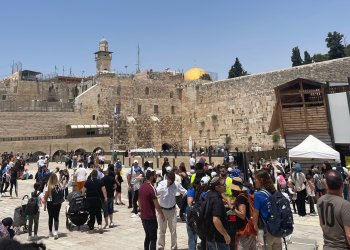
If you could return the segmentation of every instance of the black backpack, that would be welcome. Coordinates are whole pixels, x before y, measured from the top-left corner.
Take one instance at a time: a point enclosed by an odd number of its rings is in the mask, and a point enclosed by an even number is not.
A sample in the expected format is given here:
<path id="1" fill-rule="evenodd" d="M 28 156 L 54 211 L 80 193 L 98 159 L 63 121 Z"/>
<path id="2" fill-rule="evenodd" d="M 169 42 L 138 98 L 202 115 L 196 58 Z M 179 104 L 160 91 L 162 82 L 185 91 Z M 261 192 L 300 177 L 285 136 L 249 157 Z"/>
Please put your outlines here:
<path id="1" fill-rule="evenodd" d="M 25 211 L 25 214 L 28 215 L 36 215 L 38 213 L 39 209 L 39 198 L 40 192 L 34 192 L 31 194 L 31 198 L 29 198 Z"/>
<path id="2" fill-rule="evenodd" d="M 210 222 L 209 201 L 205 198 L 201 198 L 201 200 L 197 202 L 191 207 L 189 209 L 187 216 L 187 221 L 188 225 L 192 228 L 201 239 L 209 238 L 213 237 L 213 233 L 214 231 L 211 223 Z"/>
<path id="3" fill-rule="evenodd" d="M 263 220 L 266 230 L 272 235 L 276 237 L 282 237 L 284 238 L 292 233 L 294 228 L 293 225 L 294 224 L 292 211 L 290 207 L 290 202 L 281 192 L 275 191 L 272 196 L 267 190 L 263 189 L 260 191 L 265 194 L 268 198 L 268 208 L 269 216 L 267 220 Z"/>
<path id="4" fill-rule="evenodd" d="M 64 193 L 62 189 L 58 186 L 56 186 L 52 189 L 51 196 L 51 201 L 53 205 L 57 205 L 63 203 L 64 199 Z"/>

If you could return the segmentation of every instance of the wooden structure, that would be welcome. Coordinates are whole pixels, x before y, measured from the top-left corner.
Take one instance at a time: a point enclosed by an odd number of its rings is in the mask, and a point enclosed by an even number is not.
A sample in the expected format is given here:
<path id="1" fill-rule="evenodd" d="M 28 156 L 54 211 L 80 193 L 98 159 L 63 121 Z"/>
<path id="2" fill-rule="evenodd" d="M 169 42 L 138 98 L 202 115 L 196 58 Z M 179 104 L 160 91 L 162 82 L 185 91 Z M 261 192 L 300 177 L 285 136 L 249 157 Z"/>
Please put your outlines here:
<path id="1" fill-rule="evenodd" d="M 286 83 L 275 88 L 275 91 L 277 103 L 276 110 L 277 114 L 274 119 L 279 119 L 280 131 L 282 135 L 286 140 L 286 144 L 287 148 L 291 148 L 297 145 L 309 135 L 313 135 L 332 147 L 332 142 L 330 134 L 330 124 L 329 124 L 326 94 L 327 85 L 325 84 L 305 79 L 299 78 Z"/>

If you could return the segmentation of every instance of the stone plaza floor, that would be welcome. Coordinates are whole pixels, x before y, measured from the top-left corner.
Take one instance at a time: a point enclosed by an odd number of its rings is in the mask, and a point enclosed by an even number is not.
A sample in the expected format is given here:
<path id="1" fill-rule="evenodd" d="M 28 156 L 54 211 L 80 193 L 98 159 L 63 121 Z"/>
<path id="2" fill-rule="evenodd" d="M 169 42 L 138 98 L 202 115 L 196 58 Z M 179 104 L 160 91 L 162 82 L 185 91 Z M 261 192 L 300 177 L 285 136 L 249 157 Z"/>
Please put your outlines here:
<path id="1" fill-rule="evenodd" d="M 132 211 L 125 206 L 119 206 L 115 205 L 114 221 L 115 227 L 110 229 L 105 229 L 103 234 L 95 233 L 91 234 L 87 234 L 88 228 L 86 225 L 81 227 L 79 232 L 76 227 L 71 231 L 67 230 L 65 225 L 66 219 L 65 211 L 68 203 L 64 202 L 60 211 L 59 239 L 55 240 L 48 236 L 48 213 L 41 208 L 40 215 L 38 236 L 40 240 L 45 243 L 48 249 L 76 250 L 101 249 L 117 249 L 124 250 L 143 249 L 144 233 L 140 218 L 130 218 Z M 318 216 L 310 216 L 300 217 L 296 215 L 294 218 L 295 222 L 295 228 L 292 238 L 297 241 L 306 239 L 318 241 L 319 249 L 322 249 L 323 240 L 322 231 L 319 225 L 319 221 Z M 15 208 L 21 204 L 21 198 L 32 191 L 35 180 L 27 180 L 25 181 L 19 180 L 19 198 L 10 198 L 8 193 L 0 199 L 0 219 L 7 217 L 13 217 Z M 185 223 L 178 220 L 177 229 L 177 237 L 178 249 L 187 249 L 187 235 Z M 124 169 L 124 184 L 122 188 L 123 195 L 122 198 L 125 204 L 127 204 L 126 174 L 126 169 Z M 21 234 L 14 237 L 21 242 L 27 242 L 28 234 Z M 34 175 L 36 170 L 36 164 L 29 165 L 29 172 Z M 170 236 L 167 231 L 166 240 L 166 249 L 170 249 Z M 50 169 L 52 170 L 57 166 L 64 169 L 63 164 L 50 163 Z M 300 246 L 294 249 L 309 249 Z M 307 204 L 307 211 L 310 209 Z"/>

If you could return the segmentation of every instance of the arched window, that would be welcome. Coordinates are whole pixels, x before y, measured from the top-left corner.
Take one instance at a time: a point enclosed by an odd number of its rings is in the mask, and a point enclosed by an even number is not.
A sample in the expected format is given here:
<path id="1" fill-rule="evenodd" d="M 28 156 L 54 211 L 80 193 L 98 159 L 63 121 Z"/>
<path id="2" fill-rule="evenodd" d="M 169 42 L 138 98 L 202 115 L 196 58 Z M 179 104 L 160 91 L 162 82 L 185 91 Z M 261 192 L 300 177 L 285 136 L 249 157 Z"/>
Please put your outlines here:
<path id="1" fill-rule="evenodd" d="M 149 95 L 149 87 L 146 87 L 145 90 L 145 94 L 148 95 Z"/>

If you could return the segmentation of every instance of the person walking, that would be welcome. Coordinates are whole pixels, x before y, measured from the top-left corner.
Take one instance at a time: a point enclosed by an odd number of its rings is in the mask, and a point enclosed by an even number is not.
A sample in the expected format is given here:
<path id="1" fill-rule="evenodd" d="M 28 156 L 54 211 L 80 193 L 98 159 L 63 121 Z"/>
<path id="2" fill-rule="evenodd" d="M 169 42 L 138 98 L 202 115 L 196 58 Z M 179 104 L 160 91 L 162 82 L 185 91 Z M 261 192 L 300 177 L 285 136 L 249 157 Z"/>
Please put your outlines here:
<path id="1" fill-rule="evenodd" d="M 274 184 L 270 175 L 264 168 L 255 172 L 254 176 L 255 182 L 255 187 L 260 191 L 254 192 L 254 205 L 253 222 L 255 230 L 258 234 L 258 249 L 263 249 L 264 245 L 266 250 L 282 250 L 282 245 L 281 238 L 273 236 L 266 230 L 263 230 L 267 220 L 270 216 L 268 206 L 268 196 L 262 191 L 267 191 L 271 196 L 276 190 Z M 259 218 L 265 221 L 265 223 L 259 223 Z"/>
<path id="2" fill-rule="evenodd" d="M 108 171 L 107 175 L 102 178 L 106 191 L 107 195 L 107 203 L 102 200 L 101 201 L 104 214 L 105 224 L 105 228 L 109 227 L 110 228 L 114 227 L 113 219 L 114 205 L 114 188 L 116 185 L 116 183 L 113 164 L 109 164 L 108 168 L 107 172 Z M 108 223 L 108 222 L 108 217 L 110 221 L 110 223 Z"/>
<path id="3" fill-rule="evenodd" d="M 56 174 L 52 173 L 49 178 L 47 185 L 44 190 L 45 193 L 44 198 L 44 202 L 46 202 L 49 218 L 48 224 L 49 226 L 49 233 L 50 237 L 54 237 L 55 240 L 58 239 L 59 217 L 59 215 L 62 203 L 64 200 L 64 195 L 62 187 L 61 187 Z M 53 222 L 54 224 L 54 232 L 52 232 Z"/>
<path id="4" fill-rule="evenodd" d="M 171 235 L 171 249 L 177 249 L 177 242 L 176 225 L 177 221 L 176 202 L 176 191 L 183 195 L 187 195 L 187 191 L 181 185 L 181 184 L 175 181 L 175 174 L 172 170 L 166 173 L 166 179 L 160 182 L 157 188 L 157 192 L 160 196 L 159 202 L 165 218 L 163 221 L 159 214 L 158 220 L 159 224 L 159 232 L 158 249 L 165 249 L 165 236 L 167 225 L 168 224 Z"/>
<path id="5" fill-rule="evenodd" d="M 11 198 L 13 197 L 12 194 L 13 186 L 15 190 L 16 198 L 18 198 L 18 180 L 17 182 L 18 174 L 18 166 L 17 164 L 11 168 L 10 171 L 10 194 Z"/>
<path id="6" fill-rule="evenodd" d="M 80 192 L 81 192 L 81 191 L 84 186 L 87 179 L 87 171 L 83 166 L 83 164 L 79 164 L 79 168 L 76 171 L 74 175 L 76 176 L 77 180 L 77 191 Z"/>
<path id="7" fill-rule="evenodd" d="M 327 186 L 327 193 L 318 199 L 317 204 L 317 208 L 319 216 L 320 223 L 323 233 L 324 244 L 323 249 L 327 250 L 330 249 L 350 249 L 350 202 L 343 199 L 343 189 L 344 187 L 343 178 L 340 172 L 335 170 L 330 170 L 325 174 L 325 178 Z"/>
<path id="8" fill-rule="evenodd" d="M 37 241 L 38 239 L 38 234 L 37 236 L 38 231 L 40 212 L 40 208 L 43 198 L 44 200 L 44 195 L 43 193 L 39 191 L 40 185 L 39 183 L 35 183 L 34 186 L 34 190 L 29 196 L 29 200 L 31 200 L 37 203 L 32 205 L 30 210 L 29 212 L 28 205 L 27 206 L 26 212 L 28 220 L 28 241 L 32 240 Z M 33 224 L 34 226 L 34 236 L 32 236 L 33 228 Z"/>
<path id="9" fill-rule="evenodd" d="M 93 232 L 95 222 L 95 218 L 97 220 L 98 228 L 100 233 L 103 233 L 102 224 L 102 219 L 101 208 L 102 210 L 101 202 L 101 198 L 107 204 L 108 200 L 106 189 L 102 180 L 97 179 L 98 174 L 96 169 L 94 169 L 91 173 L 91 178 L 88 179 L 85 184 L 82 190 L 82 194 L 85 195 L 86 193 L 86 202 L 87 208 L 89 212 L 89 220 L 87 224 L 88 224 L 90 231 L 90 233 Z"/>
<path id="10" fill-rule="evenodd" d="M 294 184 L 297 194 L 297 199 L 296 201 L 298 213 L 299 216 L 305 216 L 306 214 L 306 188 L 306 181 L 307 181 L 305 176 L 301 169 L 301 165 L 298 163 L 296 163 L 294 170 L 292 174 L 292 181 Z"/>
<path id="11" fill-rule="evenodd" d="M 225 184 L 225 179 L 218 177 L 213 177 L 209 183 L 209 190 L 206 195 L 206 199 L 208 203 L 208 211 L 210 211 L 209 218 L 209 224 L 211 229 L 213 230 L 211 236 L 206 238 L 208 250 L 229 250 L 230 248 L 229 246 L 231 242 L 231 238 L 226 228 L 227 224 L 226 213 L 224 203 L 222 199 L 222 196 L 226 189 Z"/>
<path id="12" fill-rule="evenodd" d="M 121 167 L 117 167 L 115 171 L 116 171 L 116 177 L 115 175 L 116 185 L 115 200 L 115 204 L 118 205 L 125 205 L 122 201 L 121 199 L 122 185 L 123 180 L 124 182 L 121 172 L 122 168 Z"/>
<path id="13" fill-rule="evenodd" d="M 156 191 L 154 187 L 154 183 L 156 182 L 156 171 L 149 167 L 146 171 L 146 180 L 141 186 L 139 190 L 139 197 L 138 197 L 140 209 L 140 215 L 145 233 L 144 248 L 146 250 L 156 250 L 157 238 L 157 234 L 158 224 L 155 209 L 158 213 L 162 221 L 165 221 L 165 217 L 161 208 L 158 201 Z"/>

